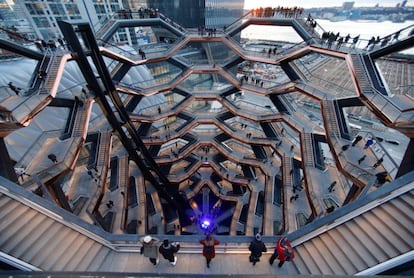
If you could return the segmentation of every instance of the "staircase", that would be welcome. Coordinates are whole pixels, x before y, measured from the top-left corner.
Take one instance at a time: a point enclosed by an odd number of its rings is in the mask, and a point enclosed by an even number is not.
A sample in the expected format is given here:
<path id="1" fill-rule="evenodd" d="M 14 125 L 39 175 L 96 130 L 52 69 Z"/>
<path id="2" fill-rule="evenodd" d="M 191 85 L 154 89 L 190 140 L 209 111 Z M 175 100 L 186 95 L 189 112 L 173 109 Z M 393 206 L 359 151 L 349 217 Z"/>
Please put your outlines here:
<path id="1" fill-rule="evenodd" d="M 322 104 L 321 107 L 326 129 L 328 129 L 326 131 L 331 137 L 335 137 L 339 138 L 341 135 L 336 113 L 335 112 L 334 100 L 322 100 Z"/>
<path id="2" fill-rule="evenodd" d="M 358 82 L 359 87 L 362 94 L 372 94 L 373 92 L 372 85 L 371 85 L 362 61 L 362 57 L 359 56 L 361 55 L 355 54 L 350 54 L 351 56 L 352 63 L 355 76 Z"/>
<path id="3" fill-rule="evenodd" d="M 381 205 L 367 211 L 319 235 L 296 246 L 296 256 L 294 261 L 296 268 L 297 274 L 306 275 L 354 275 L 392 259 L 406 254 L 414 249 L 414 197 L 414 192 L 411 190 Z"/>
<path id="4" fill-rule="evenodd" d="M 64 56 L 60 55 L 55 55 L 51 57 L 51 60 L 49 66 L 48 64 L 46 80 L 44 86 L 41 90 L 45 90 L 47 93 L 51 92 L 56 82 L 58 85 L 57 81 L 60 81 L 60 79 L 56 80 L 57 78 L 58 72 L 61 66 L 62 61 Z"/>
<path id="5" fill-rule="evenodd" d="M 105 39 L 105 36 L 107 32 L 108 32 L 111 27 L 113 27 L 116 20 L 112 19 L 110 19 L 106 21 L 100 29 L 96 32 L 95 36 L 98 40 L 101 39 Z"/>
<path id="6" fill-rule="evenodd" d="M 293 185 L 291 172 L 293 169 L 293 167 L 292 158 L 287 156 L 283 156 L 283 162 L 282 164 L 284 168 L 283 171 L 283 184 L 288 187 Z"/>
<path id="7" fill-rule="evenodd" d="M 313 146 L 312 143 L 312 134 L 310 133 L 301 133 L 302 151 L 302 158 L 304 161 L 304 165 L 307 166 L 314 166 Z"/>
<path id="8" fill-rule="evenodd" d="M 136 261 L 140 257 L 135 239 L 127 246 L 120 237 L 114 246 L 105 238 L 109 235 L 89 223 L 80 223 L 75 216 L 55 206 L 51 203 L 0 177 L 0 252 L 23 262 L 34 270 L 57 271 L 97 271 L 108 270 L 116 272 L 131 271 L 131 263 L 125 264 L 128 260 Z M 295 247 L 296 257 L 289 267 L 288 275 L 344 275 L 369 274 L 370 269 L 380 266 L 395 258 L 406 256 L 406 261 L 411 260 L 414 247 L 414 198 L 413 183 L 411 178 L 409 183 L 385 194 L 373 197 L 369 203 L 375 203 L 375 207 L 362 207 L 362 211 L 352 207 L 345 213 L 324 225 L 318 235 L 314 236 L 311 231 L 304 233 L 304 239 L 298 238 L 291 241 Z M 180 256 L 194 256 L 195 250 L 199 250 L 198 246 L 189 245 L 181 250 Z M 246 247 L 241 247 L 234 251 L 245 254 Z M 227 247 L 218 245 L 218 252 L 223 253 Z M 240 210 L 242 204 L 238 204 L 236 211 Z M 233 219 L 233 225 L 238 220 Z M 336 225 L 330 229 L 329 225 Z M 136 269 L 135 262 L 132 267 Z M 117 252 L 118 247 L 121 252 Z"/>
<path id="9" fill-rule="evenodd" d="M 12 198 L 0 193 L 0 217 L 2 220 L 0 223 L 0 250 L 5 253 L 28 263 L 41 270 L 56 271 L 71 271 L 75 270 L 84 271 L 98 271 L 110 253 L 111 249 L 79 232 Z"/>

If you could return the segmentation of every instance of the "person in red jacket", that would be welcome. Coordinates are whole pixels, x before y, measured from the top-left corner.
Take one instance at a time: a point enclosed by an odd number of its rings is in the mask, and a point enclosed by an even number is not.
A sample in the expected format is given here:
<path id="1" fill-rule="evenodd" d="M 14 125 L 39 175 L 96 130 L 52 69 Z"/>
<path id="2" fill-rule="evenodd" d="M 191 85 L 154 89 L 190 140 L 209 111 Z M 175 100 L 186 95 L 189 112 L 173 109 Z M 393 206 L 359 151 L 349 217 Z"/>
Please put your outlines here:
<path id="1" fill-rule="evenodd" d="M 276 247 L 273 254 L 272 255 L 269 260 L 271 266 L 276 258 L 280 261 L 279 262 L 278 266 L 281 267 L 284 263 L 285 261 L 289 261 L 293 260 L 295 256 L 293 247 L 292 247 L 290 242 L 289 241 L 286 237 L 281 237 L 278 241 L 276 245 Z"/>
<path id="2" fill-rule="evenodd" d="M 203 246 L 203 255 L 206 259 L 207 266 L 209 269 L 211 260 L 215 257 L 215 245 L 218 245 L 220 242 L 212 237 L 210 234 L 208 234 L 205 239 L 199 241 Z"/>

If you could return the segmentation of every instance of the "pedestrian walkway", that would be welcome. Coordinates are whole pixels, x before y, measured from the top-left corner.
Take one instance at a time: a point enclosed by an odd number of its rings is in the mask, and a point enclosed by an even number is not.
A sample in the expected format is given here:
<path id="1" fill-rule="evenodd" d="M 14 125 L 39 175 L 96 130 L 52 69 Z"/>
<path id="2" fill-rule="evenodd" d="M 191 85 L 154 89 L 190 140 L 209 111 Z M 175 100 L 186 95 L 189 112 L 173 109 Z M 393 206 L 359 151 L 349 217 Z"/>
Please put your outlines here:
<path id="1" fill-rule="evenodd" d="M 171 275 L 175 274 L 179 275 L 183 274 L 190 275 L 219 275 L 220 277 L 232 275 L 272 275 L 289 275 L 289 270 L 295 267 L 294 262 L 287 262 L 280 269 L 277 265 L 277 260 L 272 267 L 269 263 L 269 259 L 274 249 L 272 249 L 262 256 L 260 261 L 254 267 L 249 261 L 249 253 L 243 254 L 216 254 L 216 257 L 211 261 L 210 268 L 207 269 L 205 259 L 201 253 L 201 244 L 199 254 L 189 253 L 177 253 L 178 260 L 176 266 L 171 266 L 169 262 L 161 257 L 158 266 L 152 265 L 148 258 L 138 254 L 134 255 L 129 254 L 126 259 L 121 262 L 117 260 L 117 263 L 124 264 L 122 273 L 156 273 L 160 275 L 166 274 Z M 118 266 L 107 265 L 108 269 L 102 269 L 102 271 L 109 272 L 113 269 L 122 269 Z"/>

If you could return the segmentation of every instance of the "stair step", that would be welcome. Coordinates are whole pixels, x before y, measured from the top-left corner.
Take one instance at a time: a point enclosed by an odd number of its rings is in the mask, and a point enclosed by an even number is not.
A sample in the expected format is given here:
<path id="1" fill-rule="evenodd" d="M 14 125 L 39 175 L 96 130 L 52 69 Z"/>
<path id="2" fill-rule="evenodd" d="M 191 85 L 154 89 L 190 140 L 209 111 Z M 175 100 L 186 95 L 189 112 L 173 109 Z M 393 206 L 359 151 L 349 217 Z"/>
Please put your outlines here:
<path id="1" fill-rule="evenodd" d="M 2 221 L 0 223 L 0 233 L 2 236 L 0 239 L 0 247 L 7 239 L 7 233 L 10 229 L 10 225 L 11 227 L 16 221 L 16 223 L 20 223 L 19 218 L 23 218 L 22 217 L 31 210 L 28 207 L 24 206 L 17 206 L 5 216 L 1 217 Z M 28 219 L 25 218 L 27 222 Z"/>
<path id="2" fill-rule="evenodd" d="M 375 263 L 375 261 L 369 253 L 364 248 L 360 248 L 361 243 L 352 232 L 345 226 L 341 225 L 339 228 L 329 231 L 334 234 L 333 239 L 334 237 L 338 244 L 343 250 L 343 252 L 347 254 L 347 257 L 352 258 L 355 265 L 358 271 L 365 270 L 367 265 L 371 265 Z"/>
<path id="3" fill-rule="evenodd" d="M 80 242 L 79 237 L 80 234 L 78 232 L 70 230 L 71 229 L 65 229 L 68 231 L 64 239 L 59 242 L 55 251 L 51 252 L 49 252 L 49 255 L 45 258 L 44 262 L 40 264 L 43 269 L 52 270 L 50 269 L 57 270 L 51 267 L 63 257 L 63 261 L 68 255 L 68 251 L 71 250 L 77 250 L 79 247 Z"/>
<path id="4" fill-rule="evenodd" d="M 332 252 L 332 247 L 333 249 L 336 244 L 335 243 L 331 241 L 326 242 L 321 238 L 323 237 L 317 237 L 313 239 L 312 240 L 312 241 L 317 248 L 319 253 L 321 254 L 321 260 L 325 260 L 328 265 L 330 269 L 332 274 L 337 275 L 342 275 L 347 274 L 347 273 L 339 262 L 338 260 L 342 260 L 344 255 L 342 252 L 337 252 L 339 253 Z M 324 272 L 324 274 L 328 274 L 328 272 Z"/>
<path id="5" fill-rule="evenodd" d="M 0 211 L 2 210 L 10 204 L 13 200 L 14 199 L 10 198 L 6 195 L 4 195 L 0 193 Z"/>
<path id="6" fill-rule="evenodd" d="M 316 275 L 320 275 L 322 274 L 321 271 L 318 266 L 318 262 L 316 262 L 307 248 L 306 249 L 304 244 L 301 245 L 296 247 L 297 253 L 300 253 L 302 257 L 304 263 L 309 271 L 309 274 Z"/>
<path id="7" fill-rule="evenodd" d="M 389 210 L 386 208 L 392 205 L 388 202 L 387 204 L 377 208 L 374 210 L 372 210 L 372 213 L 376 215 L 379 219 L 382 219 L 382 217 L 387 217 L 387 221 L 383 221 L 385 225 L 387 225 L 391 230 L 395 230 L 398 226 L 398 234 L 395 235 L 405 244 L 402 244 L 409 247 L 407 248 L 414 248 L 414 233 L 410 229 L 409 225 L 408 227 L 403 224 L 403 222 L 407 219 L 403 218 L 401 222 L 401 216 L 400 214 L 397 220 L 396 214 L 390 214 Z"/>
<path id="8" fill-rule="evenodd" d="M 84 258 L 78 266 L 77 269 L 82 270 L 89 271 L 89 268 L 92 267 L 92 263 L 94 260 L 94 259 L 105 247 L 101 244 L 94 241 L 92 246 L 90 247 L 86 253 Z"/>
<path id="9" fill-rule="evenodd" d="M 32 243 L 29 250 L 28 250 L 23 254 L 21 258 L 25 261 L 30 262 L 38 255 L 44 253 L 42 249 L 47 249 L 49 244 L 50 244 L 51 239 L 53 239 L 55 235 L 62 231 L 65 228 L 59 223 L 54 222 L 36 241 Z"/>
<path id="10" fill-rule="evenodd" d="M 64 270 L 69 271 L 75 269 L 79 271 L 81 271 L 83 270 L 78 268 L 78 267 L 82 262 L 84 260 L 90 260 L 93 258 L 86 258 L 88 251 L 92 246 L 94 243 L 94 241 L 90 239 L 87 239 L 78 250 L 77 256 L 71 260 L 64 266 L 63 267 Z"/>
<path id="11" fill-rule="evenodd" d="M 71 246 L 70 248 L 67 248 L 65 252 L 55 261 L 53 265 L 51 265 L 49 269 L 53 270 L 54 271 L 65 271 L 65 270 L 64 266 L 70 261 L 74 259 L 74 257 L 79 256 L 78 251 L 78 250 L 84 243 L 84 242 L 88 240 L 88 238 L 74 231 L 71 232 L 75 235 L 75 241 Z M 66 270 L 69 271 L 73 271 L 71 270 Z"/>
<path id="12" fill-rule="evenodd" d="M 404 252 L 408 251 L 408 246 L 404 241 L 399 235 L 400 228 L 397 226 L 390 226 L 390 224 L 393 220 L 393 217 L 385 213 L 378 215 L 373 212 L 377 210 L 375 209 L 370 211 L 369 211 L 362 215 L 361 216 L 367 223 L 381 235 L 382 240 L 381 247 L 386 250 L 389 257 L 393 257 L 398 255 Z"/>
<path id="13" fill-rule="evenodd" d="M 382 206 L 381 208 L 393 216 L 398 214 L 398 219 L 394 218 L 399 224 L 400 222 L 401 227 L 404 227 L 407 232 L 412 235 L 409 237 L 412 237 L 414 232 L 414 222 L 412 214 L 412 208 L 409 210 L 405 210 L 409 208 L 405 207 L 404 208 L 404 203 L 400 202 L 396 203 L 393 199 L 393 201 L 388 203 L 387 204 L 386 206 Z M 409 213 L 411 214 L 406 214 Z"/>
<path id="14" fill-rule="evenodd" d="M 30 232 L 24 237 L 21 237 L 18 242 L 11 251 L 11 253 L 15 256 L 19 258 L 23 256 L 23 254 L 26 254 L 32 245 L 39 240 L 40 236 L 41 238 L 45 232 L 50 229 L 51 226 L 53 225 L 54 221 L 46 217 L 47 218 L 42 221 L 41 225 L 39 225 L 34 229 L 26 229 Z"/>
<path id="15" fill-rule="evenodd" d="M 412 204 L 414 204 L 414 194 L 411 190 L 410 192 L 408 192 L 400 196 L 399 197 L 398 199 L 402 201 L 406 202 L 407 205 L 412 208 Z"/>
<path id="16" fill-rule="evenodd" d="M 104 266 L 104 263 L 108 256 L 113 253 L 111 249 L 107 247 L 103 246 L 102 247 L 99 251 L 94 257 L 93 255 L 93 259 L 90 263 L 87 268 L 89 272 L 93 272 L 102 271 L 102 267 Z M 107 265 L 110 266 L 110 264 Z"/>
<path id="17" fill-rule="evenodd" d="M 353 242 L 348 242 L 355 247 L 355 252 L 362 253 L 367 260 L 370 259 L 370 263 L 367 266 L 369 267 L 373 265 L 378 264 L 381 260 L 387 258 L 383 252 L 369 236 L 365 234 L 364 230 L 354 221 L 349 221 L 343 224 L 348 229 L 348 233 L 352 233 L 354 240 Z"/>
<path id="18" fill-rule="evenodd" d="M 49 239 L 48 243 L 42 246 L 41 251 L 30 262 L 35 265 L 38 266 L 43 269 L 45 264 L 50 257 L 51 256 L 59 256 L 62 252 L 66 251 L 60 248 L 61 242 L 65 240 L 68 236 L 71 230 L 65 226 L 61 225 L 59 232 L 45 236 L 45 238 L 48 237 Z"/>
<path id="19" fill-rule="evenodd" d="M 13 248 L 17 245 L 31 233 L 33 229 L 30 227 L 37 227 L 45 220 L 46 216 L 40 214 L 33 210 L 29 210 L 24 216 L 20 217 L 10 225 L 6 228 L 11 232 L 9 232 L 11 236 L 7 240 L 1 247 L 3 252 L 10 253 Z M 2 238 L 6 238 L 5 233 L 2 232 Z"/>
<path id="20" fill-rule="evenodd" d="M 301 252 L 299 252 L 296 250 L 294 261 L 293 259 L 293 263 L 295 266 L 298 274 L 304 275 L 307 274 L 311 274 L 311 273 L 305 262 L 303 257 L 302 256 Z M 276 260 L 275 262 L 277 262 Z"/>
<path id="21" fill-rule="evenodd" d="M 372 214 L 370 215 L 366 215 L 355 218 L 353 222 L 357 224 L 360 229 L 356 231 L 356 232 L 365 244 L 380 262 L 386 260 L 390 258 L 390 252 L 393 252 L 394 247 L 389 247 L 392 249 L 388 251 L 387 245 L 387 241 L 379 231 L 377 227 L 373 226 L 367 218 L 372 220 L 376 217 Z"/>
<path id="22" fill-rule="evenodd" d="M 345 275 L 352 275 L 357 272 L 357 268 L 354 263 L 354 260 L 349 258 L 347 254 L 342 247 L 335 238 L 332 237 L 333 233 L 332 234 L 330 230 L 328 233 L 324 233 L 319 236 L 321 240 L 321 244 L 323 244 L 326 248 L 336 259 L 338 266 L 334 266 L 337 267 L 339 271 L 334 273 L 345 273 Z"/>
<path id="23" fill-rule="evenodd" d="M 321 249 L 317 246 L 315 244 L 314 239 L 312 240 L 301 244 L 305 247 L 312 258 L 312 259 L 316 264 L 319 271 L 314 273 L 314 271 L 312 274 L 330 275 L 334 274 L 327 260 L 330 260 L 330 258 L 324 254 L 321 253 Z"/>
<path id="24" fill-rule="evenodd" d="M 7 205 L 1 208 L 0 213 L 0 219 L 2 219 L 1 223 L 0 224 L 0 230 L 1 232 L 1 227 L 6 227 L 2 224 L 4 224 L 4 219 L 8 219 L 7 215 L 12 212 L 15 208 L 19 207 L 20 203 L 20 202 L 13 200 L 13 199 L 6 196 L 6 197 L 3 198 L 6 198 L 10 200 L 10 202 L 6 202 Z"/>
<path id="25" fill-rule="evenodd" d="M 131 258 L 130 259 L 130 254 L 126 253 L 112 252 L 114 251 L 110 252 L 106 255 L 104 260 L 101 262 L 100 271 L 111 271 L 111 267 L 112 263 L 114 260 L 128 262 Z"/>
<path id="26" fill-rule="evenodd" d="M 413 198 L 409 198 L 408 194 L 403 195 L 393 200 L 389 203 L 400 211 L 400 215 L 402 215 L 409 220 L 411 221 L 408 221 L 414 224 L 414 216 L 412 212 L 414 207 L 414 200 Z"/>

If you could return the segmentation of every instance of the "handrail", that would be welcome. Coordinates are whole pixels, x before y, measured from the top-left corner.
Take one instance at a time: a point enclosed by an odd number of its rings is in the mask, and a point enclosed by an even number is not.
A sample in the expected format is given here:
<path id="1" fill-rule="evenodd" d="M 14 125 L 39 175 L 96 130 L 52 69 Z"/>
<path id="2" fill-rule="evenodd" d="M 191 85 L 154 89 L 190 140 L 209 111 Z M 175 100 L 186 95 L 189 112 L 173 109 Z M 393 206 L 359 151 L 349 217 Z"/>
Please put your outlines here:
<path id="1" fill-rule="evenodd" d="M 96 149 L 94 157 L 94 161 L 86 166 L 88 167 L 86 168 L 90 169 L 90 167 L 93 168 L 97 166 L 98 159 L 99 155 L 99 148 L 101 137 L 102 136 L 101 132 L 98 132 L 97 134 L 96 145 Z"/>
<path id="2" fill-rule="evenodd" d="M 74 103 L 74 104 L 68 116 L 66 125 L 63 133 L 61 134 L 60 139 L 63 140 L 70 138 L 72 134 L 74 126 L 75 126 L 75 121 L 78 115 L 78 104 L 75 100 Z"/>
<path id="3" fill-rule="evenodd" d="M 381 88 L 386 89 L 383 85 L 384 83 L 379 74 L 378 73 L 377 68 L 370 55 L 367 55 L 367 59 L 369 60 L 370 65 L 373 69 L 373 73 L 375 74 L 375 78 L 381 86 Z M 366 69 L 367 69 L 366 66 L 367 65 L 364 58 L 363 60 L 362 58 L 365 68 Z M 371 75 L 369 74 L 368 74 L 370 78 L 371 80 Z"/>
<path id="4" fill-rule="evenodd" d="M 383 186 L 355 201 L 347 204 L 325 216 L 316 220 L 289 234 L 288 236 L 291 241 L 293 246 L 299 245 L 325 232 L 353 219 L 354 218 L 399 196 L 414 189 L 414 172 L 411 172 L 403 176 L 384 186 Z"/>
<path id="5" fill-rule="evenodd" d="M 383 37 L 378 40 L 375 41 L 375 43 L 369 51 L 370 52 L 376 51 L 375 46 L 380 45 L 380 48 L 386 47 L 398 42 L 404 39 L 406 39 L 414 35 L 414 24 L 412 24 L 388 35 L 383 36 Z"/>
<path id="6" fill-rule="evenodd" d="M 238 24 L 244 19 L 251 17 L 252 11 L 253 10 L 251 10 L 246 13 L 240 18 L 235 21 L 226 27 L 226 30 L 230 30 L 231 29 L 237 24 Z"/>
<path id="7" fill-rule="evenodd" d="M 128 252 L 139 252 L 140 243 L 138 239 L 144 235 L 137 234 L 112 234 L 105 231 L 99 227 L 91 224 L 83 220 L 69 212 L 34 194 L 28 190 L 16 185 L 10 181 L 0 176 L 0 193 L 5 195 L 34 209 L 58 222 L 63 224 L 76 231 L 87 236 L 93 240 L 113 250 Z M 217 235 L 216 238 L 224 243 L 216 246 L 216 252 L 221 253 L 243 253 L 248 252 L 248 248 L 250 241 L 255 237 L 251 236 L 223 236 Z M 181 245 L 183 253 L 200 253 L 201 251 L 198 240 L 204 237 L 201 235 L 166 235 L 153 235 L 156 237 L 168 238 L 172 241 L 178 241 L 182 243 Z M 274 236 L 263 236 L 262 241 L 272 244 L 268 248 L 272 249 L 276 240 Z"/>
<path id="8" fill-rule="evenodd" d="M 365 61 L 359 56 L 358 55 L 359 60 L 362 64 L 362 66 L 365 77 L 370 85 L 371 88 L 374 93 L 375 94 L 365 94 L 365 98 L 366 97 L 375 105 L 374 99 L 378 98 L 382 98 L 386 104 L 382 107 L 378 107 L 381 112 L 387 105 L 391 105 L 392 109 L 400 115 L 394 120 L 397 121 L 402 114 L 403 114 L 399 108 L 386 96 L 380 92 L 376 89 L 369 74 L 367 74 L 366 65 Z"/>
<path id="9" fill-rule="evenodd" d="M 324 84 L 329 85 L 330 88 L 333 88 L 332 92 L 333 91 L 338 92 L 338 91 L 346 93 L 353 93 L 353 95 L 357 95 L 355 93 L 355 91 L 337 84 L 337 83 L 330 81 L 313 74 L 312 71 L 307 68 L 303 61 L 299 60 L 297 60 L 298 62 L 302 64 L 303 67 L 312 78 L 319 80 L 319 82 L 324 82 L 321 84 Z M 308 85 L 306 86 L 315 87 L 314 83 L 316 83 L 313 81 L 309 81 L 311 82 L 306 82 L 307 85 L 309 83 L 313 85 Z M 327 95 L 331 95 L 324 92 L 325 96 L 324 98 L 327 99 Z M 304 82 L 300 82 L 302 84 L 306 84 Z M 326 86 L 322 85 L 321 87 L 325 87 Z M 299 82 L 299 81 L 297 81 L 295 82 Z"/>
<path id="10" fill-rule="evenodd" d="M 51 137 L 57 137 L 62 133 L 62 129 L 59 129 L 55 130 L 50 130 L 42 132 L 37 138 L 32 138 L 31 142 L 33 143 L 27 148 L 27 149 L 20 159 L 16 164 L 17 165 L 16 167 L 20 166 L 24 168 L 29 166 L 32 161 L 33 163 L 33 157 L 26 158 L 31 151 L 36 149 L 34 146 L 38 144 L 40 147 L 43 143 L 42 140 L 45 140 Z"/>
<path id="11" fill-rule="evenodd" d="M 340 128 L 339 133 L 345 132 L 347 129 L 343 123 L 344 118 L 343 117 L 343 113 L 339 113 L 341 112 L 340 109 L 338 102 L 336 100 L 332 100 L 332 101 L 334 105 L 334 112 L 333 110 L 336 119 L 335 119 L 339 124 Z"/>
<path id="12" fill-rule="evenodd" d="M 115 17 L 115 12 L 111 13 L 113 14 L 105 14 L 105 16 L 101 17 L 98 21 L 98 22 L 93 25 L 92 28 L 95 32 L 96 34 L 99 33 L 100 30 L 106 23 L 107 22 Z M 99 28 L 97 31 L 97 27 Z M 99 25 L 101 26 L 98 26 Z"/>
<path id="13" fill-rule="evenodd" d="M 184 33 L 187 33 L 187 29 L 182 26 L 165 15 L 163 13 L 159 12 L 158 14 L 160 19 L 164 20 L 166 22 L 174 27 L 175 27 Z"/>
<path id="14" fill-rule="evenodd" d="M 384 154 L 386 155 L 389 160 L 393 165 L 394 168 L 390 171 L 387 172 L 390 174 L 392 174 L 393 171 L 398 169 L 399 164 L 394 160 L 393 156 L 391 156 L 387 150 L 382 146 L 381 142 L 378 142 L 377 140 L 376 144 L 379 145 Z M 364 132 L 370 136 L 370 137 L 374 139 L 376 138 L 375 134 L 374 134 L 370 131 L 366 131 Z"/>

